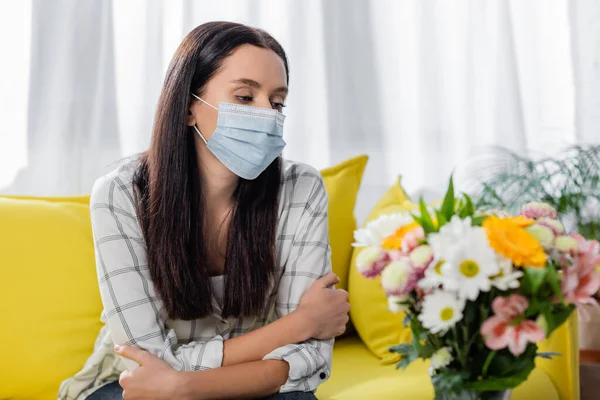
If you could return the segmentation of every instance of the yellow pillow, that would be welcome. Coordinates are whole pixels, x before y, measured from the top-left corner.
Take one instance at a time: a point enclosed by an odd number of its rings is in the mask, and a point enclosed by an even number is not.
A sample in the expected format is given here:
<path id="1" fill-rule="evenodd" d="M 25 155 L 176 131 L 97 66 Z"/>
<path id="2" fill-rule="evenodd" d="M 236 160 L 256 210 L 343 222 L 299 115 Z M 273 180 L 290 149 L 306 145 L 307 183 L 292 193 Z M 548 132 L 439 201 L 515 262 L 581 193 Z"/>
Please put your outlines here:
<path id="1" fill-rule="evenodd" d="M 332 250 L 332 270 L 340 279 L 340 283 L 335 287 L 346 290 L 348 286 L 348 271 L 353 250 L 351 245 L 353 241 L 353 232 L 357 226 L 354 211 L 357 196 L 365 166 L 368 160 L 368 156 L 362 155 L 321 171 L 329 199 L 328 216 L 330 236 L 330 243 Z"/>
<path id="2" fill-rule="evenodd" d="M 55 399 L 60 382 L 78 371 L 92 352 L 94 341 L 101 327 L 99 317 L 102 309 L 94 264 L 94 252 L 87 197 L 53 199 L 0 198 L 0 318 L 2 322 L 0 337 L 2 348 L 0 367 L 0 398 L 31 399 Z"/>
<path id="3" fill-rule="evenodd" d="M 387 364 L 399 361 L 399 354 L 387 352 L 390 346 L 411 341 L 411 330 L 402 326 L 404 314 L 394 314 L 387 309 L 387 301 L 385 293 L 380 284 L 380 277 L 373 279 L 367 279 L 360 274 L 356 267 L 356 259 L 362 248 L 354 248 L 349 275 L 349 300 L 351 308 L 350 314 L 353 325 L 364 343 L 375 355 L 381 359 L 383 364 Z M 381 215 L 411 210 L 415 207 L 401 185 L 401 178 L 399 177 L 397 183 L 391 187 L 378 202 L 367 218 L 367 222 L 377 219 Z"/>

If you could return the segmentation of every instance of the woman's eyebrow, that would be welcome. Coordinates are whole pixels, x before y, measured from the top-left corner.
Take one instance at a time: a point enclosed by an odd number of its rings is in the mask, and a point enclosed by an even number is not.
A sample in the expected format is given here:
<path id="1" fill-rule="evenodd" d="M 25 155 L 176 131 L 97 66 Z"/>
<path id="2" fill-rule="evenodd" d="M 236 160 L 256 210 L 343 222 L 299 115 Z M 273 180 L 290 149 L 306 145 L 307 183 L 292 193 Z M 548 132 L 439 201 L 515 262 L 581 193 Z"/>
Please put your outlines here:
<path id="1" fill-rule="evenodd" d="M 287 94 L 289 92 L 288 87 L 284 86 L 277 88 L 274 91 L 273 89 L 273 93 L 280 93 Z"/>
<path id="2" fill-rule="evenodd" d="M 240 78 L 238 79 L 233 80 L 229 83 L 236 84 L 243 84 L 256 88 L 261 88 L 261 86 L 258 82 L 251 79 L 245 78 Z"/>
<path id="3" fill-rule="evenodd" d="M 240 78 L 238 79 L 233 80 L 229 83 L 236 84 L 242 84 L 259 89 L 261 88 L 261 84 L 258 82 L 254 80 L 246 78 Z M 287 94 L 289 90 L 286 86 L 276 88 L 273 92 L 274 93 L 282 93 Z"/>

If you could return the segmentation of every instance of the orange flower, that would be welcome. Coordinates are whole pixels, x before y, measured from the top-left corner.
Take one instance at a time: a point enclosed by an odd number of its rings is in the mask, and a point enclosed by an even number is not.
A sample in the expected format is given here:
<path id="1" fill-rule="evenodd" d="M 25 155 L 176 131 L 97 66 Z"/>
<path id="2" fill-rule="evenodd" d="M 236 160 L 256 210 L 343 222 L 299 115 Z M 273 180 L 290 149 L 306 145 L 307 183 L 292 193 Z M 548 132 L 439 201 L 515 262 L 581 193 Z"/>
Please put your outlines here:
<path id="1" fill-rule="evenodd" d="M 398 250 L 402 248 L 402 243 L 405 236 L 411 231 L 416 228 L 420 226 L 418 223 L 415 222 L 402 226 L 395 231 L 395 233 L 385 238 L 382 244 L 382 247 L 387 250 Z"/>
<path id="2" fill-rule="evenodd" d="M 523 228 L 533 225 L 536 221 L 533 219 L 528 218 L 524 216 L 520 215 L 521 216 L 506 218 L 519 226 Z"/>
<path id="3" fill-rule="evenodd" d="M 489 216 L 483 223 L 491 247 L 499 254 L 511 260 L 515 266 L 545 267 L 547 258 L 543 248 L 535 237 L 524 229 L 524 226 L 530 225 L 527 218 L 499 218 L 495 216 Z"/>

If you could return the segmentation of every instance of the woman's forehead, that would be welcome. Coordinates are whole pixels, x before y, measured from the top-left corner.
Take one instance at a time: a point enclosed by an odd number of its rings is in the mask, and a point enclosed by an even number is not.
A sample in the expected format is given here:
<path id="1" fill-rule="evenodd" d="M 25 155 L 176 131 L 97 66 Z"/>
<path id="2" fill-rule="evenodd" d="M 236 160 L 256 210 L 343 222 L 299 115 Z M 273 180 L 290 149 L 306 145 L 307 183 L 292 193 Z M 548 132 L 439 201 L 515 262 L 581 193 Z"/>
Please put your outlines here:
<path id="1" fill-rule="evenodd" d="M 247 80 L 257 82 L 261 87 L 270 90 L 287 86 L 287 79 L 284 62 L 279 55 L 272 50 L 249 45 L 243 45 L 238 48 L 229 56 L 224 59 L 218 73 L 213 78 L 217 83 L 228 84 L 237 81 Z"/>

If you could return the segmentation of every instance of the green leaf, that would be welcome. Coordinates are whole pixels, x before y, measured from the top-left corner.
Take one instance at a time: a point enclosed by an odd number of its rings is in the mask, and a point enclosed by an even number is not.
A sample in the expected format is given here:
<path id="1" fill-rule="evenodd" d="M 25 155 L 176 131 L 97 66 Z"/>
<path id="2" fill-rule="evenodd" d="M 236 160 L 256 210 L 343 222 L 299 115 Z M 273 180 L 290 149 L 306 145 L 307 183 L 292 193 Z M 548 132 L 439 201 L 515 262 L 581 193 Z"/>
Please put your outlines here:
<path id="1" fill-rule="evenodd" d="M 389 352 L 401 354 L 407 354 L 412 351 L 416 351 L 415 350 L 414 346 L 410 343 L 403 343 L 391 347 L 389 348 Z"/>
<path id="2" fill-rule="evenodd" d="M 454 190 L 453 179 L 451 176 L 449 183 L 448 188 L 443 201 L 440 211 L 445 216 L 446 221 L 450 221 L 454 213 L 455 203 L 455 197 Z"/>
<path id="3" fill-rule="evenodd" d="M 394 348 L 401 348 L 403 356 L 400 361 L 396 364 L 396 368 L 404 370 L 411 363 L 416 360 L 419 356 L 417 349 L 410 344 L 401 344 L 397 346 L 393 346 L 390 350 Z"/>
<path id="4" fill-rule="evenodd" d="M 462 219 L 473 216 L 475 212 L 475 208 L 471 199 L 467 194 L 463 194 L 463 198 L 459 201 L 459 206 L 456 212 L 457 215 Z"/>
<path id="5" fill-rule="evenodd" d="M 522 355 L 517 358 L 506 351 L 498 352 L 494 358 L 489 368 L 490 376 L 487 378 L 465 383 L 464 387 L 465 389 L 481 391 L 493 391 L 504 390 L 514 388 L 525 381 L 535 366 L 534 358 L 537 351 L 537 346 L 531 343 Z M 499 364 L 503 364 L 501 369 L 503 373 L 499 373 Z"/>
<path id="6" fill-rule="evenodd" d="M 400 360 L 396 365 L 396 369 L 400 369 L 404 370 L 415 360 L 411 360 L 409 357 L 405 356 L 400 359 Z"/>
<path id="7" fill-rule="evenodd" d="M 547 270 L 547 276 L 546 280 L 550 285 L 553 291 L 555 296 L 559 298 L 562 302 L 563 297 L 558 274 L 553 262 L 550 262 L 546 268 Z"/>
<path id="8" fill-rule="evenodd" d="M 414 221 L 421 226 L 423 226 L 423 219 L 420 217 L 416 215 L 411 213 L 411 215 Z"/>
<path id="9" fill-rule="evenodd" d="M 554 357 L 561 356 L 561 354 L 556 352 L 540 352 L 542 353 L 537 353 L 536 356 L 542 358 L 552 360 L 553 358 Z"/>
<path id="10" fill-rule="evenodd" d="M 548 338 L 552 332 L 563 324 L 571 315 L 575 308 L 573 305 L 566 305 L 561 304 L 554 306 L 556 307 L 552 314 L 552 325 L 550 325 L 550 321 L 547 321 L 548 325 L 548 331 L 547 336 L 548 334 Z"/>
<path id="11" fill-rule="evenodd" d="M 546 301 L 541 302 L 539 306 L 541 314 L 538 318 L 542 317 L 544 320 L 545 326 L 541 326 L 547 337 L 549 333 L 549 328 L 555 326 L 555 321 L 554 317 L 552 313 L 552 304 L 546 298 Z M 546 296 L 549 297 L 551 296 Z"/>
<path id="12" fill-rule="evenodd" d="M 527 367 L 529 363 L 533 364 L 534 357 L 537 350 L 537 346 L 533 344 L 529 344 L 523 354 L 518 358 L 513 355 L 506 349 L 497 352 L 492 363 L 489 365 L 488 376 L 493 377 L 502 377 L 511 376 L 520 369 Z"/>
<path id="13" fill-rule="evenodd" d="M 528 294 L 532 293 L 532 283 L 530 279 L 529 279 L 525 276 L 521 281 L 519 289 L 522 293 Z"/>
<path id="14" fill-rule="evenodd" d="M 412 319 L 410 314 L 408 313 L 406 313 L 404 317 L 402 325 L 404 326 L 402 327 L 407 327 L 411 322 Z"/>
<path id="15" fill-rule="evenodd" d="M 438 224 L 438 230 L 448 222 L 446 219 L 445 215 L 440 211 L 436 209 L 435 211 L 437 219 Z"/>
<path id="16" fill-rule="evenodd" d="M 547 270 L 546 268 L 539 268 L 525 267 L 524 272 L 525 278 L 530 282 L 531 288 L 531 293 L 535 295 L 536 294 L 546 278 Z"/>
<path id="17" fill-rule="evenodd" d="M 482 225 L 484 221 L 488 216 L 486 215 L 478 215 L 472 217 L 472 225 L 475 226 L 482 226 Z"/>
<path id="18" fill-rule="evenodd" d="M 493 377 L 473 382 L 468 382 L 464 384 L 464 389 L 479 391 L 498 391 L 515 388 L 526 380 L 534 367 L 533 362 L 530 368 L 521 370 L 510 376 L 504 377 Z"/>
<path id="19" fill-rule="evenodd" d="M 427 359 L 431 358 L 437 349 L 436 348 L 432 342 L 428 340 L 426 340 L 423 346 L 423 348 L 422 352 L 420 352 L 419 356 L 424 359 Z"/>
<path id="20" fill-rule="evenodd" d="M 421 197 L 419 204 L 421 216 L 422 224 L 422 226 L 426 234 L 433 233 L 431 232 L 436 232 L 437 230 L 435 226 L 427 209 L 427 207 L 423 199 Z"/>
<path id="21" fill-rule="evenodd" d="M 416 334 L 415 330 L 413 330 L 412 335 L 412 344 L 419 354 L 424 353 L 425 351 L 424 345 L 421 343 L 419 334 Z M 411 327 L 412 329 L 413 325 L 411 325 Z"/>
<path id="22" fill-rule="evenodd" d="M 475 208 L 471 198 L 465 193 L 463 195 L 466 202 L 467 217 L 468 216 L 473 216 L 475 212 Z"/>
<path id="23" fill-rule="evenodd" d="M 530 301 L 527 309 L 525 314 L 525 318 L 529 318 L 539 314 L 542 306 L 537 298 L 533 297 Z"/>
<path id="24" fill-rule="evenodd" d="M 488 374 L 491 376 L 504 376 L 511 373 L 512 368 L 512 364 L 514 361 L 514 356 L 507 351 L 497 352 L 494 358 L 494 363 L 490 364 L 488 370 Z"/>
<path id="25" fill-rule="evenodd" d="M 412 335 L 412 345 L 416 350 L 418 355 L 423 358 L 428 358 L 432 355 L 435 350 L 432 344 L 427 341 L 427 333 L 418 320 L 419 319 L 413 318 L 411 322 L 410 327 Z"/>

